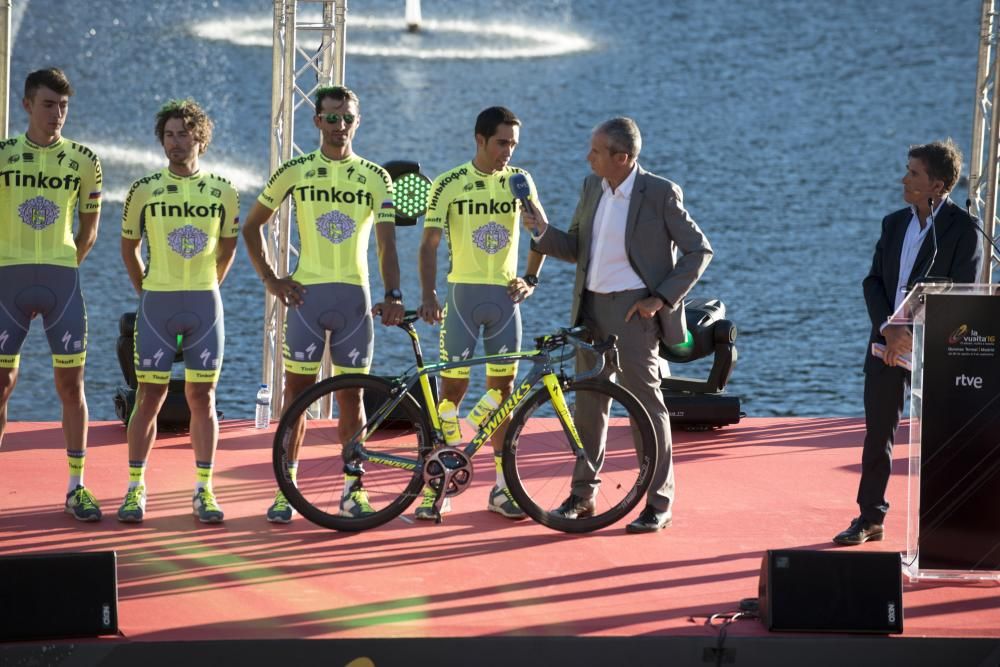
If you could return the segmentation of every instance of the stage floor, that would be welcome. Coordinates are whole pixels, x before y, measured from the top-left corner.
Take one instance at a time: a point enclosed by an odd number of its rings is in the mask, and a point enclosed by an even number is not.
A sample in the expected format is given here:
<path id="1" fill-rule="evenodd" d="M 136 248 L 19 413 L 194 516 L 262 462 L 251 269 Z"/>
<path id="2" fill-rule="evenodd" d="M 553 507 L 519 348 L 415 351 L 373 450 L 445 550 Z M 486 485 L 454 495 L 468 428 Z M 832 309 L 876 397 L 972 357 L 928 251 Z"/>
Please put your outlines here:
<path id="1" fill-rule="evenodd" d="M 829 541 L 854 515 L 863 421 L 843 418 L 751 418 L 723 430 L 700 433 L 675 432 L 677 496 L 672 527 L 653 535 L 626 535 L 623 524 L 579 537 L 555 532 L 528 520 L 514 523 L 484 510 L 493 474 L 481 474 L 440 525 L 399 519 L 365 534 L 343 534 L 316 527 L 299 517 L 290 525 L 271 525 L 262 516 L 274 493 L 270 459 L 270 431 L 256 431 L 248 421 L 223 421 L 214 485 L 227 519 L 222 525 L 201 525 L 189 513 L 195 466 L 187 435 L 161 434 L 147 470 L 147 520 L 140 525 L 122 525 L 113 517 L 128 482 L 125 431 L 120 423 L 94 423 L 91 428 L 85 480 L 100 501 L 106 519 L 96 524 L 79 523 L 62 511 L 66 466 L 59 424 L 12 422 L 0 452 L 0 555 L 73 551 L 115 550 L 118 555 L 120 637 L 110 642 L 332 638 L 561 637 L 716 636 L 717 629 L 705 623 L 712 614 L 736 611 L 741 598 L 756 597 L 762 554 L 769 549 L 838 549 Z M 904 583 L 905 637 L 1000 638 L 1000 583 Z M 886 540 L 853 548 L 858 551 L 905 551 L 906 445 L 896 447 Z M 727 629 L 730 638 L 775 636 L 754 620 L 740 620 Z"/>

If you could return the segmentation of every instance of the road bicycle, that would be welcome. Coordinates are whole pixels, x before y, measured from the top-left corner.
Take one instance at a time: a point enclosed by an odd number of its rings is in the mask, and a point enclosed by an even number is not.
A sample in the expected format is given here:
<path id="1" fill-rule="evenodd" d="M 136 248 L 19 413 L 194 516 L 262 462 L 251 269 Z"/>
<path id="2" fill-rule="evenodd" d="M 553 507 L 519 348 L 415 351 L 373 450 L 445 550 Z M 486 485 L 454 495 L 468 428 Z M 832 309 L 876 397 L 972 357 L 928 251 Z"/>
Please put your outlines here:
<path id="1" fill-rule="evenodd" d="M 427 485 L 433 490 L 435 518 L 440 522 L 443 500 L 463 493 L 473 480 L 473 457 L 509 417 L 502 458 L 504 477 L 512 496 L 528 516 L 551 529 L 574 533 L 594 531 L 618 521 L 631 511 L 649 488 L 656 463 L 656 439 L 651 420 L 642 404 L 624 388 L 600 376 L 607 363 L 617 370 L 616 337 L 597 344 L 587 342 L 585 328 L 560 329 L 557 333 L 536 338 L 536 349 L 425 365 L 414 323 L 419 318 L 410 310 L 399 326 L 411 339 L 415 364 L 394 380 L 363 374 L 344 374 L 318 382 L 295 399 L 282 416 L 273 441 L 273 465 L 279 487 L 291 505 L 305 518 L 320 526 L 341 531 L 360 531 L 379 526 L 403 514 Z M 532 364 L 524 379 L 516 381 L 512 393 L 481 421 L 476 434 L 463 446 L 446 445 L 431 379 L 446 369 L 527 361 Z M 553 511 L 573 493 L 595 500 L 591 515 L 569 518 Z M 358 517 L 341 511 L 341 499 L 360 489 L 365 492 L 371 511 Z M 563 365 L 581 353 L 595 360 L 592 368 L 575 376 L 564 372 Z M 362 393 L 362 410 L 357 410 L 357 400 L 345 400 L 344 414 L 361 416 L 361 428 L 353 429 L 340 422 L 341 400 Z M 308 420 L 304 435 L 300 435 L 306 414 L 318 400 L 332 406 L 330 415 Z M 289 451 L 299 437 L 295 480 L 288 469 Z M 582 414 L 598 414 L 607 405 L 607 421 L 578 419 Z"/>

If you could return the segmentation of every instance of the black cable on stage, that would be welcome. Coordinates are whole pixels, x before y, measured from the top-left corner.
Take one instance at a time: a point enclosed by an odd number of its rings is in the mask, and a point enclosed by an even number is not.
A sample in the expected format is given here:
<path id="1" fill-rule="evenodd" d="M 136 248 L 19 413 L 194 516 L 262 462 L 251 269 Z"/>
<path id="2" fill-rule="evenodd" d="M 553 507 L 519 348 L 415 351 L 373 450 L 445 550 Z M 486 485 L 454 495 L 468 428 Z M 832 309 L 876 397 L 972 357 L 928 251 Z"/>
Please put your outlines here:
<path id="1" fill-rule="evenodd" d="M 740 601 L 740 611 L 715 613 L 708 617 L 705 624 L 717 630 L 717 638 L 715 651 L 715 663 L 717 667 L 721 667 L 725 654 L 725 643 L 729 626 L 740 619 L 759 619 L 759 600 L 755 598 L 747 598 Z M 717 620 L 722 620 L 721 625 L 716 624 Z"/>

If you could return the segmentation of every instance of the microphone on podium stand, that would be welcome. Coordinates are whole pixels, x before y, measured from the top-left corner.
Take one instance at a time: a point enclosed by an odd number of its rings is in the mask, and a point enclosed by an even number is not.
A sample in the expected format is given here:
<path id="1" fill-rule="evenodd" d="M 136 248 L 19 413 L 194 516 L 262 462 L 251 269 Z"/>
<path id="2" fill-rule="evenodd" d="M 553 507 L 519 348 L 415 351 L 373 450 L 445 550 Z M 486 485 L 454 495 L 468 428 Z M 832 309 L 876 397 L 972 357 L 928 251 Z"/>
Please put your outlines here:
<path id="1" fill-rule="evenodd" d="M 976 223 L 977 217 L 971 212 L 972 204 L 971 199 L 967 198 L 966 203 L 966 211 L 973 220 L 973 225 L 976 229 L 991 245 L 997 254 L 1000 258 L 1000 248 L 993 239 L 989 237 L 980 225 Z"/>

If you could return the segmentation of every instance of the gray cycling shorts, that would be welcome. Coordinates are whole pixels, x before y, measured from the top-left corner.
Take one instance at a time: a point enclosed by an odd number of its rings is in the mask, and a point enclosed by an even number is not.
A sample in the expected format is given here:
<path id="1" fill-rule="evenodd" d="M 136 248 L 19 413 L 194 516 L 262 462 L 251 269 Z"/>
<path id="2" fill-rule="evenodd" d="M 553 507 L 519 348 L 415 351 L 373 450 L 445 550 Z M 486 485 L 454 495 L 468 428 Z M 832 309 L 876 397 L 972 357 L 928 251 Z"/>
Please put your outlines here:
<path id="1" fill-rule="evenodd" d="M 449 285 L 440 337 L 440 362 L 464 360 L 474 356 L 478 339 L 482 336 L 484 350 L 487 355 L 502 354 L 520 351 L 521 327 L 519 305 L 512 301 L 505 286 L 455 283 Z M 493 377 L 503 377 L 516 375 L 517 363 L 487 364 L 487 375 Z M 440 372 L 443 378 L 469 378 L 470 366 Z"/>
<path id="2" fill-rule="evenodd" d="M 367 373 L 370 368 L 374 345 L 374 332 L 370 296 L 366 288 L 345 283 L 307 284 L 303 303 L 296 307 L 289 307 L 285 318 L 283 362 L 285 371 L 307 375 L 316 375 L 321 367 L 326 331 L 330 332 L 330 351 L 335 373 Z"/>
<path id="3" fill-rule="evenodd" d="M 169 384 L 171 368 L 178 345 L 179 336 L 185 367 L 185 381 L 190 382 L 217 382 L 221 371 L 224 341 L 224 326 L 223 307 L 218 289 L 193 291 L 144 291 L 141 296 L 135 329 L 135 367 L 137 379 L 142 383 Z"/>
<path id="4" fill-rule="evenodd" d="M 21 348 L 29 330 L 31 320 L 40 314 L 53 358 L 53 366 L 57 368 L 83 367 L 86 357 L 87 329 L 86 310 L 80 286 L 78 269 L 48 264 L 25 264 L 0 267 L 0 368 L 18 368 Z"/>

